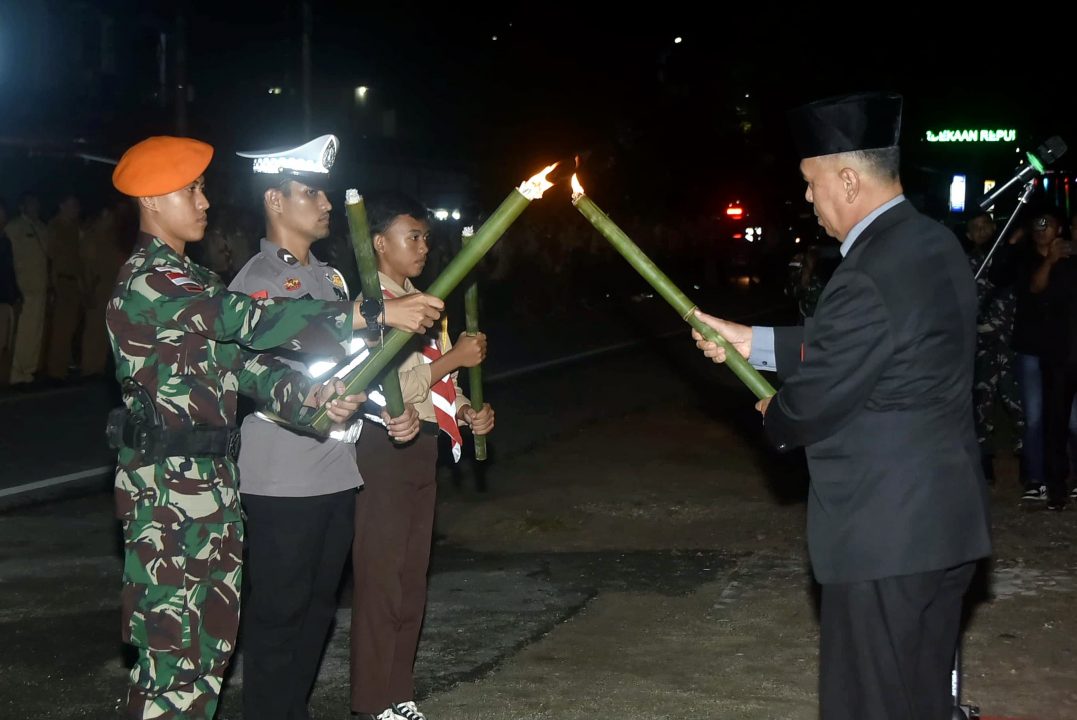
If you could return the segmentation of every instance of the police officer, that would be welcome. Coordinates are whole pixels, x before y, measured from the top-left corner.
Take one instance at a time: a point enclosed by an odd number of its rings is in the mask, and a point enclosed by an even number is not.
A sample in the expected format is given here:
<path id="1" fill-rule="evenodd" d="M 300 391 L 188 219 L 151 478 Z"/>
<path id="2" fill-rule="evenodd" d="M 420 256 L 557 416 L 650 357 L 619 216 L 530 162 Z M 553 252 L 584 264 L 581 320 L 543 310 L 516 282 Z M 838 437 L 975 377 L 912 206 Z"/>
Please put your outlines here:
<path id="1" fill-rule="evenodd" d="M 242 428 L 243 449 L 240 455 L 241 496 L 246 518 L 248 596 L 244 599 L 243 644 L 243 716 L 268 720 L 308 720 L 307 700 L 337 607 L 337 590 L 353 538 L 355 494 L 362 483 L 357 467 L 355 443 L 362 427 L 361 419 L 335 429 L 327 439 L 299 433 L 280 426 L 270 416 L 259 412 L 245 418 Z M 229 289 L 260 298 L 296 297 L 343 301 L 349 297 L 344 275 L 312 254 L 311 244 L 329 235 L 329 216 L 332 206 L 325 191 L 338 145 L 337 137 L 326 135 L 288 151 L 239 153 L 253 161 L 255 189 L 265 214 L 266 232 L 258 253 L 238 272 Z M 402 417 L 392 421 L 384 410 L 382 417 L 396 441 L 406 442 L 419 433 L 419 415 L 410 404 Z M 290 365 L 315 377 L 333 363 L 301 358 L 280 349 L 277 355 Z M 351 351 L 359 352 L 365 344 L 353 338 Z M 382 304 L 366 309 L 375 321 Z"/>

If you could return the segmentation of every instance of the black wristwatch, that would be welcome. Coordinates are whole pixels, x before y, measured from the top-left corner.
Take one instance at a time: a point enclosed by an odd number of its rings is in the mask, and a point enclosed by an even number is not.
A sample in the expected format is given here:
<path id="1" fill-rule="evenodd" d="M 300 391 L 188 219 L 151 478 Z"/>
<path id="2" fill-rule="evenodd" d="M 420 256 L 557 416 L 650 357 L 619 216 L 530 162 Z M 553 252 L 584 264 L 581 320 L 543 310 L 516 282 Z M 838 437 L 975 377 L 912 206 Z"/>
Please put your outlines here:
<path id="1" fill-rule="evenodd" d="M 362 301 L 360 305 L 360 313 L 366 322 L 367 330 L 371 332 L 379 332 L 382 328 L 378 320 L 384 311 L 384 303 L 381 299 L 369 298 Z"/>

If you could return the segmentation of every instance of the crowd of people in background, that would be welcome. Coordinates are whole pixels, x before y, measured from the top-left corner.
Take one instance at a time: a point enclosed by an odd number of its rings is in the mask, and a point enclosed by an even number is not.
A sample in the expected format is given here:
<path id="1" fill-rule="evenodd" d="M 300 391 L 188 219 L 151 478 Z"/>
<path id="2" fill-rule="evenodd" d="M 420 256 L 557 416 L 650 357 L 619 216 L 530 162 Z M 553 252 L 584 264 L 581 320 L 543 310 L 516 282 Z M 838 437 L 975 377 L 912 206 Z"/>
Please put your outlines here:
<path id="1" fill-rule="evenodd" d="M 1020 473 L 1024 501 L 1046 502 L 1049 509 L 1062 509 L 1070 500 L 1077 500 L 1077 485 L 1067 492 L 1072 467 L 1077 469 L 1077 407 L 1073 404 L 1077 389 L 1077 261 L 1073 257 L 1077 234 L 1077 215 L 1067 223 L 1055 210 L 1036 212 L 1025 225 L 1005 238 L 990 261 L 985 260 L 996 235 L 995 221 L 984 212 L 969 218 L 966 229 L 969 257 L 974 273 L 984 267 L 977 281 L 979 299 L 978 340 L 976 363 L 975 412 L 986 474 L 993 478 L 992 437 L 1000 408 L 1011 417 L 1015 431 L 1013 445 L 1021 460 Z"/>
<path id="2" fill-rule="evenodd" d="M 62 383 L 77 377 L 104 376 L 110 354 L 104 324 L 104 312 L 119 268 L 127 256 L 134 236 L 129 205 L 115 201 L 85 213 L 77 194 L 62 195 L 51 213 L 46 214 L 41 199 L 33 193 L 24 193 L 13 208 L 0 199 L 0 383 L 23 387 Z"/>

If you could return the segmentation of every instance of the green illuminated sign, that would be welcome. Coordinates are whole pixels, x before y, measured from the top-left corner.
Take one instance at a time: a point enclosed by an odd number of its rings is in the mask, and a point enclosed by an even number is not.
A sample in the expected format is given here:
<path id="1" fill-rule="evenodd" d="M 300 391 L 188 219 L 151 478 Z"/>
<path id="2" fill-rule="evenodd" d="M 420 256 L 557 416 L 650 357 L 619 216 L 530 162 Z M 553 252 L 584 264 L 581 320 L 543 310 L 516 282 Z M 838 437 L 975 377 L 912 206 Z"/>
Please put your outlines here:
<path id="1" fill-rule="evenodd" d="M 936 132 L 929 129 L 926 133 L 926 141 L 934 143 L 985 143 L 1014 142 L 1016 138 L 1016 129 L 1010 129 L 964 129 L 958 130 L 947 129 Z"/>

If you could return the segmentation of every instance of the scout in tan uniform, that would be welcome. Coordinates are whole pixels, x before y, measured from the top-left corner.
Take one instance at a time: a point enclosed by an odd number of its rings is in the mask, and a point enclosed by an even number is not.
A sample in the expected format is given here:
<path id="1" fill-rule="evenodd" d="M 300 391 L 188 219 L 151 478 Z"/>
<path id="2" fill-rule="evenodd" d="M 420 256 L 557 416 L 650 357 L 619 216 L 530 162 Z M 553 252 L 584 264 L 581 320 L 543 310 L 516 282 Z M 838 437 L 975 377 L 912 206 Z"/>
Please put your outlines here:
<path id="1" fill-rule="evenodd" d="M 400 354 L 399 376 L 405 403 L 414 403 L 424 428 L 413 443 L 396 447 L 383 430 L 371 423 L 358 446 L 358 462 L 365 484 L 356 501 L 356 525 L 353 559 L 355 590 L 352 608 L 351 660 L 352 674 L 352 711 L 379 720 L 426 720 L 414 703 L 413 666 L 426 603 L 426 583 L 436 495 L 435 470 L 439 430 L 449 434 L 457 460 L 460 452 L 459 425 L 469 425 L 475 434 L 487 434 L 494 428 L 494 412 L 488 404 L 476 411 L 462 394 L 455 379 L 457 369 L 480 364 L 486 353 L 486 336 L 462 336 L 453 348 L 443 327 L 438 337 L 417 337 L 411 354 Z M 427 258 L 429 228 L 424 207 L 408 197 L 395 194 L 372 199 L 369 209 L 374 246 L 378 256 L 381 283 L 386 299 L 418 292 L 410 280 L 421 274 Z"/>

